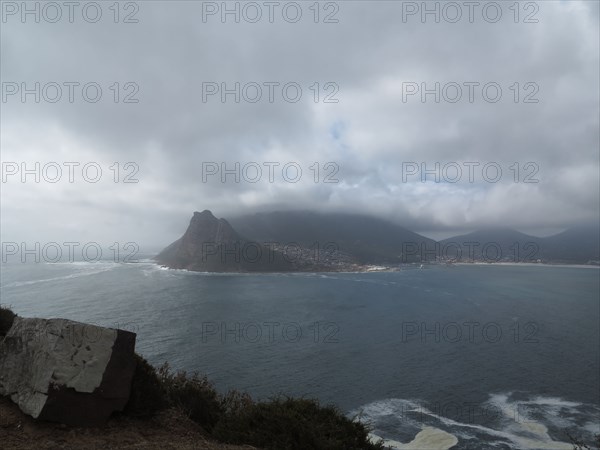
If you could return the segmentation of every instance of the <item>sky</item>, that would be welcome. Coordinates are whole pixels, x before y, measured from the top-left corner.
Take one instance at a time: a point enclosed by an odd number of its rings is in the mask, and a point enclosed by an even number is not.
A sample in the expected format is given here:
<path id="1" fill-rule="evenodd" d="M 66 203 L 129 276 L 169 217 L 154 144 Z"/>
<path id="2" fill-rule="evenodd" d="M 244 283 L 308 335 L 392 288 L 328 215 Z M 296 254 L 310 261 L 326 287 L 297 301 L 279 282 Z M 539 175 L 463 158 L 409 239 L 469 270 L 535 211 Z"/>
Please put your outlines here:
<path id="1" fill-rule="evenodd" d="M 353 212 L 377 216 L 431 236 L 445 237 L 462 231 L 500 225 L 541 234 L 600 219 L 599 7 L 596 1 L 543 1 L 535 2 L 404 2 L 400 1 L 260 2 L 141 1 L 137 2 L 2 2 L 1 43 L 1 233 L 3 242 L 136 242 L 143 247 L 162 247 L 182 235 L 193 212 L 208 209 L 223 218 L 263 211 L 304 209 L 326 212 Z"/>

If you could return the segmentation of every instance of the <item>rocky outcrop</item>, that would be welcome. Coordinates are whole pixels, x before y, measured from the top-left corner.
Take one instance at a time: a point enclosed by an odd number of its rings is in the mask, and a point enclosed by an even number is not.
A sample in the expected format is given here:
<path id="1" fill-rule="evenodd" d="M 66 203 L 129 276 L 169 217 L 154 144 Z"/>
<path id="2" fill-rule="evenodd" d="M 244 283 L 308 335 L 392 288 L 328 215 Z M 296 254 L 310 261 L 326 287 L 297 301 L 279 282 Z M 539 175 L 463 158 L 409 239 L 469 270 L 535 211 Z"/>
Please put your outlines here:
<path id="1" fill-rule="evenodd" d="M 64 319 L 40 319 L 15 317 L 13 325 L 0 344 L 0 395 L 9 395 L 23 412 L 35 418 L 73 425 L 97 425 L 106 421 L 112 412 L 122 410 L 128 401 L 135 367 L 134 351 L 135 347 L 135 333 L 76 322 Z"/>
<path id="2" fill-rule="evenodd" d="M 201 212 L 195 212 L 186 231 L 182 237 L 171 244 L 155 257 L 156 261 L 170 268 L 206 272 L 283 272 L 297 270 L 296 266 L 291 258 L 287 258 L 278 250 L 266 243 L 260 243 L 251 241 L 238 234 L 225 219 L 217 219 L 208 209 Z"/>

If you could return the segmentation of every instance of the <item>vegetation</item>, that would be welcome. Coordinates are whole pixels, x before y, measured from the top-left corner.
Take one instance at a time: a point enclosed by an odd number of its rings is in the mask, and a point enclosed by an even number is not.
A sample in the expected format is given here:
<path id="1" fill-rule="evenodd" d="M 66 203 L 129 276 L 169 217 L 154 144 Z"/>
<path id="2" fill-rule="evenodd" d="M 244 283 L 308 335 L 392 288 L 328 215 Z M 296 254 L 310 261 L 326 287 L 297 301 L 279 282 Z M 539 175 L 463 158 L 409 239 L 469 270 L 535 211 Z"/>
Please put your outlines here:
<path id="1" fill-rule="evenodd" d="M 348 419 L 333 406 L 320 406 L 317 400 L 286 398 L 279 397 L 266 402 L 248 402 L 238 409 L 224 416 L 218 423 L 214 430 L 213 436 L 221 441 L 236 444 L 248 444 L 267 449 L 324 449 L 336 449 L 343 450 L 384 448 L 381 446 L 370 443 L 368 439 L 368 429 L 361 423 Z"/>
<path id="2" fill-rule="evenodd" d="M 167 362 L 156 370 L 141 357 L 136 355 L 138 362 L 132 385 L 130 400 L 124 413 L 136 417 L 149 417 L 166 408 L 178 408 L 216 440 L 232 444 L 245 444 L 267 449 L 295 450 L 306 449 L 358 450 L 381 449 L 383 445 L 371 443 L 368 439 L 368 427 L 346 417 L 333 406 L 320 406 L 317 400 L 278 397 L 265 402 L 254 402 L 248 394 L 231 391 L 225 395 L 220 395 L 206 378 L 194 373 L 190 375 L 183 371 L 172 372 Z"/>
<path id="3" fill-rule="evenodd" d="M 16 315 L 10 308 L 6 307 L 0 305 L 0 336 L 6 336 L 13 323 L 14 319 Z"/>
<path id="4" fill-rule="evenodd" d="M 144 359 L 135 352 L 136 366 L 133 378 L 129 400 L 124 411 L 126 415 L 138 418 L 149 418 L 155 415 L 157 412 L 167 408 L 168 404 L 165 391 L 155 368 Z"/>
<path id="5" fill-rule="evenodd" d="M 176 407 L 182 410 L 190 419 L 199 424 L 206 430 L 210 432 L 223 415 L 222 400 L 212 385 L 205 376 L 201 377 L 196 372 L 189 376 L 185 371 L 180 371 L 176 373 L 172 373 L 168 364 L 167 362 L 158 369 L 158 373 L 168 406 Z"/>

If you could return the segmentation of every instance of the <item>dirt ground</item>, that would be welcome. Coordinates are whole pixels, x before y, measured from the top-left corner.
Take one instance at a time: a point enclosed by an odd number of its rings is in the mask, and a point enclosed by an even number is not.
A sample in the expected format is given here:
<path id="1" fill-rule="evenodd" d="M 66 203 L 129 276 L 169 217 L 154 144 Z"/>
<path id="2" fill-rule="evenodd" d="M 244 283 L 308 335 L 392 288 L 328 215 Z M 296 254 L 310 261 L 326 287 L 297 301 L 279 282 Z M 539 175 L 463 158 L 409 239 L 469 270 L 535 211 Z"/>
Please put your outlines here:
<path id="1" fill-rule="evenodd" d="M 0 397 L 0 448 L 5 449 L 95 449 L 199 449 L 230 450 L 255 449 L 255 447 L 226 445 L 210 441 L 206 438 L 202 428 L 190 420 L 182 413 L 174 409 L 168 410 L 149 420 L 140 420 L 123 417 L 111 418 L 104 427 L 90 428 L 69 427 L 65 425 L 46 422 L 39 422 L 24 414 L 20 410 L 8 397 Z"/>

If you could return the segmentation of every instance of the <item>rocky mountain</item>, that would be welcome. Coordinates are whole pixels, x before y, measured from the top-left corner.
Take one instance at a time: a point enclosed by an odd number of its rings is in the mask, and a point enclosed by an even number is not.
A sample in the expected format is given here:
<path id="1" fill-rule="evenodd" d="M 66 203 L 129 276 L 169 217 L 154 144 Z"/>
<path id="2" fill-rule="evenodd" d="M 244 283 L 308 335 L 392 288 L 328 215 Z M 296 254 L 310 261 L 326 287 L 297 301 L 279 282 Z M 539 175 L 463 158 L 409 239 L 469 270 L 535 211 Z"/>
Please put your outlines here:
<path id="1" fill-rule="evenodd" d="M 217 219 L 208 209 L 201 212 L 195 212 L 184 235 L 160 252 L 155 258 L 157 262 L 171 268 L 211 272 L 289 271 L 294 269 L 293 264 L 282 257 L 281 253 L 256 242 L 248 240 L 237 233 L 225 219 Z"/>
<path id="2" fill-rule="evenodd" d="M 456 261 L 469 262 L 541 262 L 593 264 L 599 261 L 600 234 L 597 226 L 580 227 L 546 238 L 535 237 L 507 228 L 495 228 L 477 231 L 438 242 L 386 221 L 363 215 L 332 213 L 328 214 L 302 211 L 260 213 L 236 217 L 230 220 L 217 219 L 209 210 L 194 213 L 185 234 L 157 255 L 155 259 L 166 267 L 209 272 L 260 272 L 343 271 L 374 270 L 373 266 L 384 266 L 392 268 L 408 263 Z"/>
<path id="3" fill-rule="evenodd" d="M 354 260 L 330 247 L 320 248 L 309 248 L 292 241 L 283 242 L 257 239 L 249 239 L 237 231 L 224 219 L 217 219 L 209 210 L 195 212 L 184 235 L 160 252 L 155 258 L 157 262 L 171 268 L 208 272 L 267 272 L 340 271 L 348 268 L 348 264 L 353 264 Z"/>

